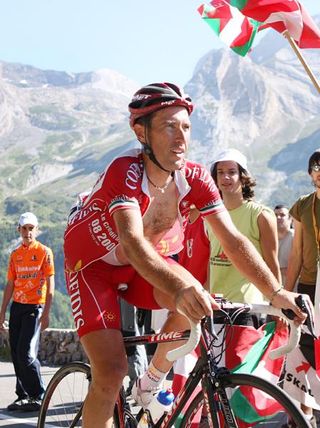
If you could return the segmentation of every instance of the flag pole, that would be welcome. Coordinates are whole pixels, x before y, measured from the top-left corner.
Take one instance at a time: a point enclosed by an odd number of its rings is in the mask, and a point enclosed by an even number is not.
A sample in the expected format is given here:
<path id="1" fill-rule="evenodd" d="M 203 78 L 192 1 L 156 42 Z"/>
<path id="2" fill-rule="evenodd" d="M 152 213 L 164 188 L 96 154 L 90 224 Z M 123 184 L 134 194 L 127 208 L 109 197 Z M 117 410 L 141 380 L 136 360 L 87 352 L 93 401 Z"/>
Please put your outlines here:
<path id="1" fill-rule="evenodd" d="M 312 71 L 305 60 L 300 51 L 296 43 L 289 33 L 287 29 L 283 33 L 283 34 L 287 39 L 289 42 L 293 50 L 300 61 L 311 80 L 313 84 L 319 93 L 320 95 L 320 85 Z"/>

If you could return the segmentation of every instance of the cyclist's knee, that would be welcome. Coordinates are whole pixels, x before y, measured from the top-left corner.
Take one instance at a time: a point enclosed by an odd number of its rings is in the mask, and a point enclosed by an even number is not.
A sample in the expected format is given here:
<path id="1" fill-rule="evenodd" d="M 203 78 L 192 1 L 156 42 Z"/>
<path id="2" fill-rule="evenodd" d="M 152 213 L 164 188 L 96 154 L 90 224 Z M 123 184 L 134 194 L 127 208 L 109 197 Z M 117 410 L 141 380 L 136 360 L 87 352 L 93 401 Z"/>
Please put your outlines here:
<path id="1" fill-rule="evenodd" d="M 123 379 L 126 375 L 128 371 L 128 367 L 127 363 L 126 358 L 112 358 L 101 362 L 100 360 L 98 364 L 91 363 L 92 373 L 94 379 L 98 379 L 102 383 L 108 383 L 112 382 L 115 384 L 121 383 Z"/>
<path id="2" fill-rule="evenodd" d="M 92 393 L 94 393 L 96 397 L 106 397 L 103 399 L 110 399 L 110 397 L 116 397 L 117 394 L 122 384 L 123 380 L 127 373 L 127 366 L 125 358 L 123 361 L 106 361 L 105 364 L 100 364 L 96 365 L 91 363 L 92 383 Z"/>

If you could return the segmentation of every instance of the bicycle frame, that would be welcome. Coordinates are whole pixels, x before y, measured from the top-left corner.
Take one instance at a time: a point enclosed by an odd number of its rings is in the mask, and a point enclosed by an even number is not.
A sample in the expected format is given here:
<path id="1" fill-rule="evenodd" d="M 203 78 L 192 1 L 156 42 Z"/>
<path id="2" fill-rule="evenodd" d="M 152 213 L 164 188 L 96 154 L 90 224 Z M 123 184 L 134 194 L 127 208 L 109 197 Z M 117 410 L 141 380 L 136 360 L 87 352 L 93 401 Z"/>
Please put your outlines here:
<path id="1" fill-rule="evenodd" d="M 261 378 L 247 374 L 232 374 L 224 367 L 220 367 L 217 360 L 220 354 L 215 355 L 212 344 L 217 338 L 212 323 L 212 317 L 207 317 L 198 324 L 190 323 L 191 331 L 186 331 L 152 334 L 136 337 L 130 337 L 124 338 L 125 346 L 165 343 L 188 340 L 187 346 L 183 345 L 167 353 L 167 360 L 172 361 L 185 355 L 194 349 L 200 338 L 200 355 L 189 377 L 177 396 L 169 413 L 163 415 L 159 421 L 154 425 L 150 419 L 150 426 L 157 428 L 169 428 L 177 422 L 183 410 L 186 410 L 181 424 L 189 423 L 203 404 L 215 427 L 219 426 L 221 414 L 229 428 L 238 427 L 237 417 L 235 417 L 229 401 L 229 390 L 233 397 L 232 391 L 240 386 L 247 386 L 263 392 L 268 395 L 283 407 L 285 414 L 296 422 L 297 426 L 307 428 L 309 426 L 300 410 L 295 406 L 287 395 L 273 384 Z M 90 369 L 87 364 L 75 362 L 59 369 L 49 384 L 40 411 L 38 426 L 43 428 L 47 417 L 52 418 L 48 413 L 49 405 L 53 400 L 52 407 L 56 405 L 52 398 L 55 393 L 56 389 L 60 398 L 59 386 L 70 374 L 79 373 L 85 375 L 90 384 Z M 136 428 L 141 416 L 149 411 L 142 408 L 137 417 L 133 416 L 123 388 L 121 388 L 114 411 L 114 420 L 116 428 Z M 249 305 L 227 302 L 222 302 L 221 311 L 231 320 L 227 312 L 234 310 L 237 315 L 239 310 L 247 312 L 265 313 L 282 317 L 282 312 L 267 304 Z M 290 334 L 288 344 L 270 352 L 269 357 L 271 357 L 271 352 L 282 355 L 295 347 L 298 342 L 301 330 L 291 321 Z M 75 426 L 81 415 L 82 408 L 77 406 L 72 416 L 70 428 Z M 198 394 L 196 389 L 201 381 L 202 389 Z M 58 406 L 63 406 L 63 400 L 58 398 Z M 81 395 L 80 400 L 84 400 Z"/>
<path id="2" fill-rule="evenodd" d="M 189 400 L 193 398 L 193 394 L 198 384 L 203 380 L 205 400 L 206 406 L 209 406 L 209 401 L 207 398 L 207 394 L 212 391 L 212 380 L 216 378 L 216 373 L 220 371 L 218 367 L 210 367 L 210 358 L 208 358 L 209 348 L 209 341 L 206 337 L 209 331 L 205 326 L 206 320 L 201 323 L 202 336 L 201 334 L 200 347 L 201 353 L 189 377 L 175 399 L 173 407 L 170 413 L 166 414 L 155 424 L 155 428 L 168 428 L 174 425 L 174 424 Z M 189 331 L 175 332 L 154 334 L 127 338 L 124 339 L 126 347 L 136 345 L 173 342 L 189 338 Z M 118 409 L 118 413 L 120 416 L 119 426 L 122 427 L 125 423 L 125 415 L 126 411 L 125 407 L 126 401 L 123 389 L 119 395 L 117 403 Z M 226 415 L 233 414 L 227 399 L 224 411 Z M 216 409 L 211 409 L 211 414 L 216 414 Z M 138 418 L 145 411 L 141 408 Z M 220 393 L 225 393 L 222 387 Z M 204 377 L 204 374 L 209 375 Z"/>
<path id="3" fill-rule="evenodd" d="M 154 428 L 168 428 L 173 425 L 189 400 L 196 397 L 199 393 L 193 394 L 198 384 L 202 382 L 204 394 L 204 404 L 207 410 L 207 414 L 214 418 L 213 422 L 214 426 L 218 426 L 218 410 L 222 411 L 226 420 L 229 424 L 229 428 L 238 428 L 237 424 L 227 396 L 223 386 L 219 383 L 219 374 L 225 374 L 230 372 L 225 367 L 219 368 L 210 356 L 210 342 L 216 338 L 216 335 L 212 328 L 212 324 L 208 322 L 212 320 L 208 318 L 200 323 L 202 332 L 200 342 L 200 355 L 189 377 L 175 399 L 173 409 L 156 424 Z M 215 407 L 217 400 L 209 400 L 209 396 L 213 397 L 217 392 L 220 397 L 219 401 L 222 409 Z M 199 406 L 197 411 L 203 406 Z"/>
<path id="4" fill-rule="evenodd" d="M 190 334 L 189 329 L 184 331 L 175 331 L 167 333 L 148 334 L 146 335 L 130 337 L 124 337 L 124 343 L 126 348 L 132 346 L 174 342 L 188 339 Z M 191 396 L 191 394 L 201 379 L 200 373 L 198 368 L 196 377 L 188 379 L 186 386 L 182 389 L 176 398 L 173 410 L 170 414 L 171 416 L 169 420 L 165 420 L 163 416 L 154 427 L 168 427 L 173 425 L 182 410 Z M 124 428 L 125 424 L 125 418 L 127 410 L 126 407 L 126 400 L 123 387 L 119 394 L 116 404 L 118 410 L 117 414 L 120 415 L 119 426 Z M 195 371 L 197 366 L 201 366 L 199 360 L 193 371 Z M 143 408 L 139 413 L 143 413 Z M 201 365 L 204 365 L 203 361 Z"/>
<path id="5" fill-rule="evenodd" d="M 218 366 L 212 353 L 211 345 L 213 340 L 217 338 L 211 323 L 211 318 L 207 318 L 201 321 L 200 355 L 184 386 L 182 388 L 175 399 L 172 410 L 168 413 L 163 415 L 157 423 L 153 425 L 156 428 L 169 428 L 173 426 L 184 409 L 188 408 L 190 400 L 197 397 L 198 404 L 194 414 L 204 405 L 207 410 L 208 416 L 213 419 L 212 422 L 213 426 L 220 426 L 219 421 L 219 411 L 227 423 L 229 428 L 237 428 L 239 425 L 233 411 L 225 388 L 232 385 L 227 381 L 229 372 L 227 368 Z M 163 333 L 129 338 L 125 341 L 126 346 L 131 346 L 128 344 L 141 344 L 171 342 L 189 338 L 188 331 L 180 332 Z M 126 402 L 123 392 L 120 396 L 118 414 L 124 415 L 126 411 L 124 407 Z M 138 422 L 143 413 L 149 411 L 141 409 L 137 416 Z M 196 389 L 201 381 L 202 387 L 202 392 L 195 393 Z M 121 416 L 122 421 L 118 424 L 122 428 L 125 424 L 125 416 Z"/>

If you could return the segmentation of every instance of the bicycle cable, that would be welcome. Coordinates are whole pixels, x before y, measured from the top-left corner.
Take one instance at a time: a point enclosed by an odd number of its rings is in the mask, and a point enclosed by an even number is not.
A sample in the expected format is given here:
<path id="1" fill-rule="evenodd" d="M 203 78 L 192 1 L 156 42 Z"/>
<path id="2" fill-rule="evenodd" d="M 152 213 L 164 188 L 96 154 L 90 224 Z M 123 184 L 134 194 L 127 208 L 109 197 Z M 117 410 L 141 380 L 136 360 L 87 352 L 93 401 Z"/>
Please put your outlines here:
<path id="1" fill-rule="evenodd" d="M 246 308 L 238 308 L 230 314 L 230 313 L 222 309 L 220 309 L 224 316 L 224 322 L 221 326 L 218 332 L 216 333 L 219 338 L 222 332 L 221 341 L 220 339 L 218 344 L 216 338 L 212 337 L 209 345 L 209 349 L 211 354 L 214 361 L 217 366 L 221 362 L 223 354 L 225 354 L 227 348 L 232 339 L 234 333 L 232 329 L 227 327 L 232 327 L 237 319 L 242 313 L 247 312 Z M 217 349 L 221 350 L 217 353 Z M 212 350 L 215 349 L 215 352 Z"/>

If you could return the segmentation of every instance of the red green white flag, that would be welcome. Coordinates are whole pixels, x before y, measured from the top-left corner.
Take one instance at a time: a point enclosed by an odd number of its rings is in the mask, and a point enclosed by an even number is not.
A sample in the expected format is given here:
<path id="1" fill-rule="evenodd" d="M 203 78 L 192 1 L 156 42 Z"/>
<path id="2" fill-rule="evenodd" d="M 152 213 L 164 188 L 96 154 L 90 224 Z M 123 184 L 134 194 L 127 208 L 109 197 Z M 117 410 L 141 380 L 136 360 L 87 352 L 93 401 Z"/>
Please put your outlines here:
<path id="1" fill-rule="evenodd" d="M 297 0 L 225 0 L 232 6 L 237 8 L 244 15 L 258 21 L 262 24 L 258 30 L 270 27 L 281 33 L 287 30 L 292 38 L 294 39 L 300 48 L 320 48 L 320 30 L 306 10 Z"/>
<path id="2" fill-rule="evenodd" d="M 202 18 L 227 46 L 229 46 L 233 51 L 242 56 L 245 56 L 251 48 L 255 36 L 258 30 L 260 23 L 243 15 L 237 8 L 231 7 L 225 0 L 213 0 L 208 4 L 203 4 L 197 9 Z"/>
<path id="3" fill-rule="evenodd" d="M 299 38 L 295 37 L 288 29 L 289 33 L 294 40 L 301 49 L 310 48 L 320 48 L 320 30 L 316 24 L 303 5 L 299 4 L 300 9 L 302 18 L 302 22 L 303 26 Z M 287 29 L 284 22 L 279 21 L 274 23 L 263 25 L 258 29 L 261 30 L 267 27 L 271 27 L 277 31 L 282 33 Z"/>
<path id="4" fill-rule="evenodd" d="M 276 328 L 276 322 L 270 322 L 262 326 L 257 330 L 252 327 L 233 326 L 232 336 L 228 345 L 233 351 L 226 354 L 226 366 L 230 368 L 232 373 L 249 373 L 265 379 L 275 384 L 277 383 L 283 368 L 284 357 L 272 361 L 269 357 L 270 351 L 278 348 L 287 342 L 288 330 L 281 328 Z M 282 409 L 280 404 L 269 396 L 257 389 L 246 386 L 242 386 L 236 390 L 231 398 L 231 405 L 234 413 L 241 422 L 241 428 L 248 427 L 258 422 L 267 421 L 273 418 Z"/>

